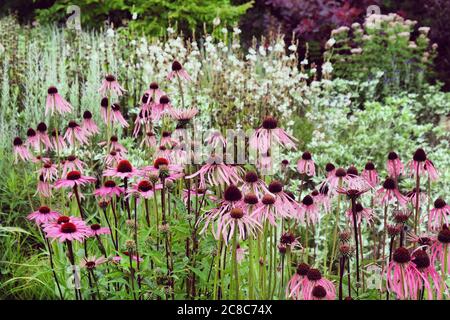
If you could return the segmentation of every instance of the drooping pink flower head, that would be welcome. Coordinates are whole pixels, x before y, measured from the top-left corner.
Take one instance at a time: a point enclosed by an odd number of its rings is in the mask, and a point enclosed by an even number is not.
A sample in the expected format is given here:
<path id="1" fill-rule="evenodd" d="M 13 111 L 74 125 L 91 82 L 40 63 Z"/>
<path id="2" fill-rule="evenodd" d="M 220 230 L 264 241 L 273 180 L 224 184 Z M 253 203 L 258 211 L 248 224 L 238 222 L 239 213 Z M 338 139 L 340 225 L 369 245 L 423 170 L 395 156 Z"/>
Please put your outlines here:
<path id="1" fill-rule="evenodd" d="M 52 145 L 49 137 L 47 131 L 47 126 L 44 122 L 40 122 L 37 126 L 36 133 L 38 140 L 39 138 L 39 143 L 43 145 L 47 150 L 52 148 Z"/>
<path id="2" fill-rule="evenodd" d="M 305 174 L 308 176 L 315 176 L 315 164 L 313 160 L 312 161 L 312 156 L 310 152 L 306 151 L 302 155 L 300 159 L 298 160 L 297 165 L 297 169 L 300 174 Z"/>
<path id="3" fill-rule="evenodd" d="M 441 198 L 437 198 L 434 202 L 434 206 L 430 211 L 428 217 L 428 230 L 433 231 L 438 231 L 440 227 L 444 224 L 449 225 L 450 205 L 446 204 L 445 200 Z"/>
<path id="4" fill-rule="evenodd" d="M 110 120 L 108 115 L 109 101 L 108 97 L 103 97 L 100 102 L 100 113 L 101 117 L 105 124 L 107 124 L 112 120 Z"/>
<path id="5" fill-rule="evenodd" d="M 256 130 L 254 134 L 250 138 L 249 143 L 257 149 L 262 155 L 266 155 L 268 151 L 271 147 L 273 143 L 275 143 L 289 149 L 296 149 L 296 144 L 297 140 L 293 137 L 288 134 L 282 129 L 278 127 L 278 121 L 273 117 L 269 116 L 264 119 L 261 127 Z"/>
<path id="6" fill-rule="evenodd" d="M 309 225 L 314 225 L 318 223 L 319 219 L 319 210 L 315 203 L 314 204 L 314 199 L 311 195 L 307 195 L 302 199 L 299 212 L 299 220 L 301 221 L 305 221 Z"/>
<path id="7" fill-rule="evenodd" d="M 171 102 L 168 96 L 166 95 L 162 95 L 159 99 L 159 103 L 156 103 L 152 104 L 151 113 L 151 118 L 155 121 L 159 121 L 163 115 L 164 115 L 169 112 L 172 108 Z"/>
<path id="8" fill-rule="evenodd" d="M 117 186 L 117 184 L 112 180 L 108 180 L 104 182 L 103 187 L 99 188 L 94 191 L 94 195 L 100 197 L 105 198 L 111 198 L 115 196 L 119 197 L 119 196 L 123 194 L 124 190 L 122 187 Z"/>
<path id="9" fill-rule="evenodd" d="M 115 150 L 111 150 L 105 157 L 104 160 L 106 165 L 110 167 L 116 166 L 120 160 L 124 159 L 124 158 L 123 154 L 119 151 Z"/>
<path id="10" fill-rule="evenodd" d="M 264 181 L 260 179 L 256 171 L 247 171 L 244 177 L 244 182 L 242 186 L 242 189 L 243 193 L 251 193 L 256 195 L 259 200 L 264 194 L 269 193 L 269 191 Z"/>
<path id="11" fill-rule="evenodd" d="M 159 101 L 160 97 L 166 93 L 160 89 L 158 83 L 154 82 L 153 82 L 149 85 L 149 89 L 144 93 L 148 94 L 149 99 L 148 99 L 146 103 L 150 102 L 151 100 L 155 101 Z"/>
<path id="12" fill-rule="evenodd" d="M 261 205 L 254 210 L 253 214 L 263 226 L 266 221 L 275 226 L 277 225 L 277 221 L 283 218 L 288 216 L 288 213 L 281 200 L 276 198 L 273 194 L 268 193 L 263 196 L 261 200 Z"/>
<path id="13" fill-rule="evenodd" d="M 77 140 L 79 142 L 78 143 L 82 145 L 88 143 L 88 139 L 86 133 L 80 126 L 77 122 L 73 121 L 69 121 L 66 131 L 64 135 L 64 139 L 72 146 L 76 145 Z"/>
<path id="14" fill-rule="evenodd" d="M 50 160 L 44 160 L 42 166 L 38 171 L 38 174 L 44 178 L 42 179 L 46 182 L 54 181 L 57 178 L 58 174 L 58 169 L 56 165 Z"/>
<path id="15" fill-rule="evenodd" d="M 335 174 L 336 168 L 334 164 L 329 162 L 325 166 L 326 177 L 327 179 L 333 177 Z"/>
<path id="16" fill-rule="evenodd" d="M 419 203 L 423 203 L 425 202 L 427 198 L 427 194 L 420 188 L 419 187 L 419 192 L 416 191 L 416 187 L 415 187 L 410 191 L 405 194 L 407 195 L 405 195 L 411 205 L 414 206 L 416 205 L 416 197 L 419 197 Z"/>
<path id="17" fill-rule="evenodd" d="M 120 86 L 115 76 L 110 74 L 111 75 L 106 75 L 106 76 L 102 82 L 102 84 L 98 91 L 102 96 L 107 96 L 109 90 L 110 93 L 114 93 L 118 96 L 122 96 L 125 91 L 126 93 L 126 90 Z"/>
<path id="18" fill-rule="evenodd" d="M 62 176 L 66 176 L 67 173 L 71 171 L 75 171 L 83 172 L 86 165 L 86 164 L 79 159 L 74 155 L 70 155 L 66 157 L 66 158 L 63 165 L 63 171 Z"/>
<path id="19" fill-rule="evenodd" d="M 175 77 L 186 80 L 187 81 L 193 81 L 187 72 L 183 67 L 181 63 L 176 60 L 174 60 L 172 64 L 171 70 L 173 70 L 168 74 L 167 78 L 170 80 L 171 80 Z"/>
<path id="20" fill-rule="evenodd" d="M 434 294 L 438 300 L 442 299 L 443 291 L 447 291 L 447 287 L 441 276 L 440 276 L 431 262 L 431 260 L 427 252 L 421 248 L 417 248 L 412 254 L 412 261 L 420 275 L 416 278 L 418 282 L 417 285 L 418 287 L 422 286 L 426 289 L 427 295 L 427 300 L 433 300 Z"/>
<path id="21" fill-rule="evenodd" d="M 82 219 L 75 217 L 60 216 L 54 223 L 50 223 L 45 226 L 44 229 L 48 238 L 56 239 L 61 242 L 68 241 L 73 241 L 75 240 L 81 242 L 86 238 L 90 236 L 90 229 L 85 223 Z"/>
<path id="22" fill-rule="evenodd" d="M 83 121 L 81 125 L 82 129 L 89 135 L 91 135 L 99 133 L 99 129 L 95 122 L 94 122 L 92 113 L 90 111 L 86 110 L 83 114 Z"/>
<path id="23" fill-rule="evenodd" d="M 261 231 L 262 227 L 260 223 L 251 215 L 247 214 L 243 209 L 239 207 L 235 207 L 228 211 L 218 217 L 217 226 L 215 233 L 216 239 L 222 237 L 226 245 L 227 245 L 232 238 L 235 232 L 238 232 L 238 239 L 242 241 L 246 239 L 249 236 L 256 237 L 257 233 Z"/>
<path id="24" fill-rule="evenodd" d="M 113 123 L 116 122 L 123 128 L 125 128 L 129 126 L 128 122 L 126 121 L 121 112 L 121 108 L 119 104 L 117 103 L 115 103 L 111 105 L 111 120 Z"/>
<path id="25" fill-rule="evenodd" d="M 43 175 L 39 175 L 38 183 L 37 186 L 37 190 L 35 195 L 39 195 L 45 198 L 47 198 L 51 197 L 52 193 L 51 192 L 52 186 L 49 182 L 45 181 L 45 179 Z"/>
<path id="26" fill-rule="evenodd" d="M 243 203 L 242 198 L 243 196 L 241 190 L 235 185 L 232 184 L 225 188 L 223 195 L 223 198 L 218 205 L 218 206 L 208 211 L 201 219 L 205 224 L 201 232 L 201 233 L 205 232 L 209 225 L 214 223 L 222 216 L 230 212 L 234 208 L 243 208 Z M 216 234 L 216 233 L 213 227 L 213 233 Z"/>
<path id="27" fill-rule="evenodd" d="M 308 264 L 304 263 L 299 263 L 296 269 L 296 273 L 292 276 L 287 285 L 286 290 L 286 296 L 295 300 L 302 300 L 303 298 L 303 281 L 306 276 L 307 276 L 309 269 L 310 271 L 310 267 Z"/>
<path id="28" fill-rule="evenodd" d="M 278 180 L 273 180 L 268 187 L 269 192 L 276 198 L 277 205 L 281 205 L 280 212 L 285 218 L 294 217 L 298 211 L 300 205 L 293 198 L 284 191 L 284 186 L 282 182 Z"/>
<path id="29" fill-rule="evenodd" d="M 27 219 L 34 221 L 38 225 L 50 223 L 48 222 L 58 219 L 61 214 L 59 212 L 51 210 L 48 206 L 42 206 L 38 208 L 38 209 L 27 216 Z"/>
<path id="30" fill-rule="evenodd" d="M 206 137 L 205 142 L 215 150 L 216 149 L 218 149 L 219 150 L 227 145 L 227 141 L 226 140 L 219 131 L 214 130 Z"/>
<path id="31" fill-rule="evenodd" d="M 392 151 L 388 154 L 387 165 L 387 170 L 390 177 L 395 179 L 399 177 L 403 172 L 404 170 L 404 166 L 399 157 L 397 153 Z"/>
<path id="32" fill-rule="evenodd" d="M 224 164 L 220 156 L 212 155 L 208 160 L 206 164 L 201 167 L 197 172 L 185 178 L 190 179 L 200 175 L 200 180 L 199 187 L 205 188 L 207 183 L 212 186 L 239 184 L 242 181 L 241 176 L 243 170 L 240 166 L 235 166 Z"/>
<path id="33" fill-rule="evenodd" d="M 376 170 L 375 165 L 371 161 L 367 162 L 364 169 L 361 174 L 362 176 L 373 189 L 379 182 L 379 179 L 378 174 Z"/>
<path id="34" fill-rule="evenodd" d="M 363 219 L 367 224 L 371 225 L 372 224 L 374 215 L 372 209 L 368 208 L 364 208 L 362 204 L 359 202 L 357 202 L 355 208 L 356 206 L 356 218 L 358 225 L 362 223 Z M 352 224 L 353 215 L 352 210 L 350 207 L 346 212 L 347 217 Z"/>
<path id="35" fill-rule="evenodd" d="M 29 128 L 27 131 L 26 136 L 27 134 L 27 139 L 25 143 L 25 145 L 29 147 L 34 149 L 35 151 L 39 151 L 40 147 L 40 142 L 39 137 L 38 137 L 36 132 L 33 128 Z"/>
<path id="36" fill-rule="evenodd" d="M 15 159 L 16 164 L 17 163 L 19 159 L 25 162 L 32 159 L 33 156 L 25 145 L 20 137 L 15 137 L 13 141 L 13 147 Z"/>
<path id="37" fill-rule="evenodd" d="M 59 189 L 60 188 L 73 188 L 76 186 L 83 186 L 89 183 L 92 183 L 96 181 L 96 178 L 88 176 L 84 176 L 79 172 L 81 171 L 72 171 L 68 172 L 65 179 L 61 179 L 55 182 L 55 188 Z"/>
<path id="38" fill-rule="evenodd" d="M 336 296 L 335 288 L 334 284 L 330 281 L 322 277 L 321 272 L 317 269 L 310 268 L 307 274 L 304 278 L 302 282 L 303 289 L 302 290 L 304 300 L 316 300 L 319 298 L 325 300 L 335 300 Z M 318 293 L 316 288 L 319 286 L 322 288 L 320 294 Z"/>
<path id="39" fill-rule="evenodd" d="M 51 137 L 52 149 L 58 151 L 59 151 L 63 150 L 67 148 L 67 145 L 64 138 L 64 135 L 62 135 L 60 130 L 54 129 L 53 129 L 51 133 Z"/>
<path id="40" fill-rule="evenodd" d="M 422 175 L 428 174 L 429 180 L 434 181 L 440 177 L 432 162 L 427 157 L 425 152 L 422 148 L 418 148 L 415 152 L 413 156 L 413 160 L 409 162 L 409 171 L 412 176 L 417 175 L 424 176 Z"/>
<path id="41" fill-rule="evenodd" d="M 384 182 L 382 186 L 376 193 L 376 200 L 380 203 L 384 205 L 389 203 L 395 200 L 402 206 L 406 205 L 407 201 L 406 197 L 401 194 L 397 187 L 397 184 L 395 180 L 391 178 L 387 178 Z"/>
<path id="42" fill-rule="evenodd" d="M 93 237 L 106 234 L 110 234 L 111 232 L 109 228 L 103 227 L 102 228 L 100 224 L 94 224 L 90 225 L 90 236 Z"/>
<path id="43" fill-rule="evenodd" d="M 49 112 L 52 116 L 55 110 L 60 114 L 69 113 L 72 111 L 72 107 L 67 101 L 62 98 L 58 92 L 57 88 L 53 86 L 52 86 L 48 88 L 48 93 L 46 101 L 46 105 L 45 114 L 46 116 Z"/>
<path id="44" fill-rule="evenodd" d="M 192 107 L 194 108 L 180 109 L 172 108 L 168 111 L 170 115 L 173 119 L 178 121 L 179 125 L 183 125 L 187 124 L 190 120 L 196 116 L 198 112 L 198 108 Z"/>
<path id="45" fill-rule="evenodd" d="M 417 299 L 418 290 L 421 288 L 422 280 L 429 281 L 421 277 L 415 266 L 411 261 L 411 256 L 408 249 L 399 246 L 395 251 L 386 271 L 387 277 L 387 290 L 392 293 L 395 293 L 398 299 L 402 300 L 411 299 Z"/>
<path id="46" fill-rule="evenodd" d="M 442 269 L 445 265 L 449 266 L 450 260 L 450 254 L 448 254 L 450 239 L 450 231 L 447 225 L 445 223 L 439 232 L 437 237 L 437 241 L 434 241 L 431 247 L 431 258 L 433 266 L 438 262 L 439 262 Z M 450 268 L 447 268 L 447 273 L 450 274 Z"/>

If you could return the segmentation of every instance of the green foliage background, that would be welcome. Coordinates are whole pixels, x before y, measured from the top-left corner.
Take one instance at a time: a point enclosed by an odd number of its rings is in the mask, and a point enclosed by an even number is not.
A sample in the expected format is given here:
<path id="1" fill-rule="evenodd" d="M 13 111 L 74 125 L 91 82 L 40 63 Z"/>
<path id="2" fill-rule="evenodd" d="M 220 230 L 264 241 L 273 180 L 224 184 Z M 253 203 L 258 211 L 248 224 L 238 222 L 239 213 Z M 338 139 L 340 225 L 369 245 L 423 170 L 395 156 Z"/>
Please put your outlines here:
<path id="1" fill-rule="evenodd" d="M 177 25 L 183 30 L 189 31 L 202 29 L 205 23 L 210 24 L 216 17 L 220 17 L 222 24 L 229 25 L 236 24 L 241 16 L 251 7 L 253 0 L 240 5 L 232 5 L 230 0 L 193 0 L 189 1 L 181 0 L 112 0 L 104 1 L 82 0 L 60 0 L 48 9 L 41 9 L 36 11 L 38 21 L 43 22 L 56 22 L 64 19 L 68 15 L 66 11 L 69 5 L 76 5 L 80 7 L 81 14 L 80 15 L 82 26 L 85 28 L 101 27 L 109 17 L 115 26 L 123 25 L 127 25 L 131 31 L 138 31 L 153 35 L 158 35 L 164 33 L 169 24 Z M 133 14 L 137 14 L 137 18 L 133 19 Z"/>

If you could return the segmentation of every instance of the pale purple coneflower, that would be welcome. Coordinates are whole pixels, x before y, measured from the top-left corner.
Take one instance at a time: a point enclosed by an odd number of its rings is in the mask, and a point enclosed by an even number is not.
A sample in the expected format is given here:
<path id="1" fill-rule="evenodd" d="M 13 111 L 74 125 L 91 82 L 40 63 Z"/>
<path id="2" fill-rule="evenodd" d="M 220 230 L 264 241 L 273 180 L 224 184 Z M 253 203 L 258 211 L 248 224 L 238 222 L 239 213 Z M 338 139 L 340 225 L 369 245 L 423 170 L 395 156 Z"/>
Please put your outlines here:
<path id="1" fill-rule="evenodd" d="M 52 186 L 52 185 L 44 179 L 43 175 L 39 175 L 39 179 L 37 185 L 37 190 L 35 194 L 35 195 L 39 194 L 41 196 L 45 198 L 47 198 L 51 197 L 52 193 L 51 194 Z"/>
<path id="2" fill-rule="evenodd" d="M 288 218 L 296 215 L 298 208 L 299 204 L 289 195 L 283 190 L 283 183 L 278 180 L 273 180 L 268 187 L 269 192 L 273 195 L 277 201 L 277 205 L 279 204 L 283 207 L 279 209 L 284 218 Z"/>
<path id="3" fill-rule="evenodd" d="M 385 205 L 395 200 L 402 206 L 405 206 L 407 203 L 407 198 L 401 194 L 397 187 L 397 184 L 394 179 L 390 178 L 387 178 L 384 182 L 381 188 L 377 191 L 376 190 L 375 199 L 378 203 Z"/>
<path id="4" fill-rule="evenodd" d="M 302 300 L 303 298 L 303 291 L 302 293 L 303 285 L 303 281 L 306 276 L 307 276 L 309 269 L 310 271 L 310 267 L 308 264 L 304 263 L 299 263 L 296 269 L 296 273 L 292 276 L 287 285 L 286 290 L 286 297 L 291 298 L 295 300 Z"/>
<path id="5" fill-rule="evenodd" d="M 218 217 L 219 217 L 229 212 L 234 208 L 242 208 L 243 204 L 242 197 L 242 193 L 239 188 L 235 185 L 232 184 L 225 188 L 223 195 L 223 198 L 216 207 L 208 211 L 198 222 L 205 221 L 205 225 L 202 229 L 201 233 L 205 232 L 209 225 L 216 221 Z"/>
<path id="6" fill-rule="evenodd" d="M 246 213 L 243 209 L 239 207 L 235 207 L 230 210 L 219 216 L 217 220 L 217 225 L 214 233 L 217 240 L 222 237 L 226 246 L 233 236 L 235 232 L 238 232 L 237 238 L 241 241 L 245 240 L 248 237 L 255 237 L 262 229 L 261 225 L 253 216 Z"/>
<path id="7" fill-rule="evenodd" d="M 265 183 L 258 175 L 255 171 L 247 171 L 243 179 L 244 181 L 242 185 L 242 189 L 243 193 L 250 193 L 255 194 L 258 198 L 259 199 L 265 194 L 269 193 L 269 191 Z"/>
<path id="8" fill-rule="evenodd" d="M 170 71 L 167 77 L 170 81 L 171 80 L 175 77 L 186 80 L 187 81 L 192 81 L 191 77 L 189 75 L 185 69 L 183 67 L 181 63 L 176 60 L 174 60 L 171 67 L 171 73 Z"/>
<path id="9" fill-rule="evenodd" d="M 46 104 L 45 115 L 47 115 L 50 111 L 50 114 L 53 114 L 55 110 L 59 113 L 62 114 L 67 113 L 72 111 L 72 106 L 64 99 L 61 96 L 58 92 L 57 88 L 53 86 L 52 86 L 47 89 L 48 94 L 46 100 Z"/>
<path id="10" fill-rule="evenodd" d="M 443 295 L 443 291 L 447 291 L 447 287 L 445 282 L 435 269 L 428 254 L 423 248 L 418 248 L 412 252 L 412 261 L 415 265 L 416 269 L 419 273 L 419 275 L 416 279 L 418 288 L 422 287 L 421 295 L 427 292 L 427 299 L 432 301 L 435 294 L 438 300 L 441 300 Z"/>
<path id="11" fill-rule="evenodd" d="M 98 91 L 102 96 L 106 96 L 109 90 L 110 93 L 114 93 L 118 96 L 122 96 L 125 91 L 126 93 L 126 90 L 122 87 L 121 87 L 116 78 L 114 75 L 106 75 L 102 82 L 102 84 Z"/>
<path id="12" fill-rule="evenodd" d="M 415 265 L 411 261 L 411 256 L 407 248 L 399 247 L 394 251 L 392 259 L 389 263 L 386 271 L 387 285 L 387 290 L 392 293 L 395 293 L 398 299 L 402 300 L 411 299 L 417 299 L 419 288 L 418 279 L 425 281 L 429 281 L 421 276 Z"/>
<path id="13" fill-rule="evenodd" d="M 165 178 L 167 180 L 176 180 L 184 176 L 183 170 L 183 166 L 176 164 L 172 164 L 168 159 L 163 157 L 155 158 L 153 165 L 144 167 L 142 168 L 143 176 L 150 174 L 159 176 L 161 167 L 167 170 L 167 174 Z"/>
<path id="14" fill-rule="evenodd" d="M 434 241 L 431 246 L 431 261 L 434 266 L 438 261 L 441 267 L 446 273 L 450 274 L 450 256 L 449 251 L 450 235 L 450 231 L 447 225 L 445 223 L 439 232 L 437 237 L 437 241 Z M 447 270 L 444 270 L 445 266 L 447 267 Z"/>
<path id="15" fill-rule="evenodd" d="M 226 140 L 219 131 L 214 130 L 212 131 L 211 131 L 209 135 L 206 137 L 205 142 L 215 150 L 216 149 L 220 150 L 227 145 L 227 141 Z"/>
<path id="16" fill-rule="evenodd" d="M 169 112 L 172 108 L 171 102 L 168 96 L 166 95 L 162 95 L 159 100 L 159 103 L 156 103 L 152 104 L 151 112 L 151 116 L 154 122 L 155 121 L 159 121 L 163 115 Z"/>
<path id="17" fill-rule="evenodd" d="M 25 162 L 32 159 L 32 157 L 33 157 L 31 153 L 28 149 L 26 145 L 25 145 L 20 137 L 15 137 L 13 141 L 13 149 L 15 158 L 15 162 L 17 163 L 19 159 Z"/>
<path id="18" fill-rule="evenodd" d="M 315 176 L 315 164 L 312 158 L 312 156 L 310 152 L 306 151 L 305 153 L 304 151 L 300 159 L 298 160 L 297 165 L 297 169 L 300 174 L 304 174 L 308 176 Z"/>
<path id="19" fill-rule="evenodd" d="M 83 114 L 83 120 L 81 126 L 88 135 L 98 134 L 100 132 L 98 127 L 95 122 L 94 122 L 92 113 L 90 111 L 86 110 Z"/>
<path id="20" fill-rule="evenodd" d="M 112 150 L 105 156 L 104 160 L 106 165 L 110 167 L 117 165 L 120 160 L 124 159 L 124 156 L 120 151 Z"/>
<path id="21" fill-rule="evenodd" d="M 360 202 L 357 202 L 355 208 L 356 206 L 356 219 L 359 226 L 361 224 L 363 220 L 367 222 L 368 225 L 372 225 L 374 217 L 373 210 L 369 208 L 365 208 Z M 353 223 L 353 216 L 352 209 L 350 208 L 346 211 L 346 215 L 349 220 L 350 223 Z"/>
<path id="22" fill-rule="evenodd" d="M 260 223 L 263 224 L 268 221 L 271 225 L 276 226 L 278 220 L 284 218 L 289 217 L 288 212 L 279 198 L 278 199 L 272 194 L 268 193 L 263 196 L 261 200 L 261 205 L 254 210 L 253 214 Z"/>
<path id="23" fill-rule="evenodd" d="M 408 164 L 410 176 L 415 176 L 417 173 L 421 176 L 428 174 L 429 180 L 434 181 L 439 178 L 439 175 L 433 164 L 431 160 L 429 160 L 425 152 L 421 147 L 415 151 L 412 161 L 411 160 Z"/>
<path id="24" fill-rule="evenodd" d="M 316 300 L 318 297 L 316 288 L 319 286 L 321 287 L 323 291 L 319 298 L 329 300 L 335 300 L 336 296 L 336 292 L 334 284 L 330 281 L 322 277 L 320 270 L 312 268 L 308 270 L 306 277 L 303 278 L 302 283 L 302 291 L 304 300 Z"/>
<path id="25" fill-rule="evenodd" d="M 172 108 L 168 110 L 169 115 L 175 120 L 184 123 L 188 122 L 197 115 L 198 111 L 199 112 L 197 108 L 193 107 L 192 108 L 182 109 Z"/>
<path id="26" fill-rule="evenodd" d="M 158 84 L 155 82 L 153 82 L 149 85 L 149 89 L 144 92 L 149 95 L 150 98 L 153 98 L 154 101 L 159 101 L 160 97 L 163 95 L 165 95 L 165 92 L 160 89 Z"/>
<path id="27" fill-rule="evenodd" d="M 27 131 L 26 136 L 27 134 L 27 139 L 25 143 L 25 145 L 35 150 L 35 151 L 39 151 L 40 147 L 40 141 L 35 130 L 33 128 L 29 128 Z"/>
<path id="28" fill-rule="evenodd" d="M 308 225 L 314 225 L 318 223 L 320 217 L 319 213 L 319 209 L 314 202 L 314 198 L 310 195 L 306 195 L 302 200 L 301 203 L 300 208 L 296 217 L 300 222 L 304 222 L 305 220 Z"/>
<path id="29" fill-rule="evenodd" d="M 101 117 L 105 124 L 108 124 L 108 121 L 110 121 L 108 118 L 108 112 L 109 100 L 107 97 L 103 97 L 101 100 L 100 105 L 100 113 Z"/>
<path id="30" fill-rule="evenodd" d="M 397 153 L 392 151 L 388 155 L 388 157 L 386 165 L 388 173 L 391 178 L 397 179 L 404 171 L 404 166 Z"/>
<path id="31" fill-rule="evenodd" d="M 418 199 L 415 198 L 419 195 L 419 199 L 420 203 L 425 203 L 426 199 L 427 199 L 427 195 L 423 190 L 419 188 L 419 192 L 417 192 L 415 186 L 411 191 L 407 192 L 405 196 L 407 198 L 409 203 L 413 206 L 415 206 Z"/>
<path id="32" fill-rule="evenodd" d="M 78 171 L 83 172 L 86 166 L 86 164 L 75 156 L 76 155 L 71 155 L 67 156 L 64 162 L 63 167 L 62 176 L 65 176 L 68 172 L 77 170 Z"/>
<path id="33" fill-rule="evenodd" d="M 433 231 L 438 231 L 440 227 L 444 224 L 449 226 L 449 221 L 448 217 L 450 214 L 450 205 L 446 204 L 445 200 L 441 198 L 437 198 L 434 202 L 434 206 L 430 211 L 428 217 L 428 230 Z"/>
<path id="34" fill-rule="evenodd" d="M 269 116 L 264 119 L 261 128 L 256 129 L 255 133 L 251 136 L 249 141 L 250 145 L 254 146 L 261 154 L 265 155 L 273 143 L 276 143 L 284 147 L 291 149 L 296 149 L 296 139 L 288 134 L 282 129 L 278 127 L 278 121 L 273 117 Z"/>
<path id="35" fill-rule="evenodd" d="M 210 185 L 215 186 L 224 185 L 239 184 L 242 180 L 240 176 L 243 170 L 241 167 L 228 165 L 224 163 L 220 157 L 212 155 L 208 160 L 206 164 L 201 167 L 197 172 L 185 178 L 190 179 L 200 175 L 200 181 L 199 186 L 202 188 L 206 187 L 207 182 Z"/>
<path id="36" fill-rule="evenodd" d="M 149 148 L 155 148 L 157 145 L 156 135 L 151 131 L 149 131 L 145 133 L 144 138 L 141 143 L 140 147 L 143 147 L 143 145 L 147 146 Z"/>
<path id="37" fill-rule="evenodd" d="M 69 121 L 66 131 L 64 135 L 64 139 L 72 146 L 76 145 L 77 140 L 81 145 L 89 143 L 88 142 L 88 138 L 87 138 L 85 130 L 83 130 L 77 122 L 73 121 Z"/>
<path id="38" fill-rule="evenodd" d="M 366 180 L 369 185 L 373 188 L 379 183 L 379 177 L 377 171 L 373 162 L 369 161 L 370 162 L 367 162 L 363 171 L 362 170 L 361 176 Z"/>
<path id="39" fill-rule="evenodd" d="M 50 160 L 44 160 L 43 163 L 42 167 L 38 170 L 38 174 L 44 178 L 42 179 L 46 182 L 50 182 L 55 180 L 58 176 L 58 169 L 56 165 Z"/>
<path id="40" fill-rule="evenodd" d="M 59 151 L 63 150 L 67 148 L 67 145 L 64 138 L 64 134 L 63 136 L 60 131 L 56 129 L 53 129 L 51 133 L 51 137 L 52 149 L 55 150 Z"/>
<path id="41" fill-rule="evenodd" d="M 111 105 L 111 120 L 113 123 L 116 122 L 120 124 L 120 126 L 124 128 L 129 127 L 129 125 L 128 123 L 123 116 L 121 112 L 121 108 L 119 104 L 117 103 L 115 103 Z"/>
<path id="42" fill-rule="evenodd" d="M 42 122 L 37 125 L 36 133 L 38 140 L 39 138 L 39 143 L 41 143 L 47 150 L 52 148 L 52 145 L 49 137 L 47 131 L 47 125 L 43 122 Z"/>

